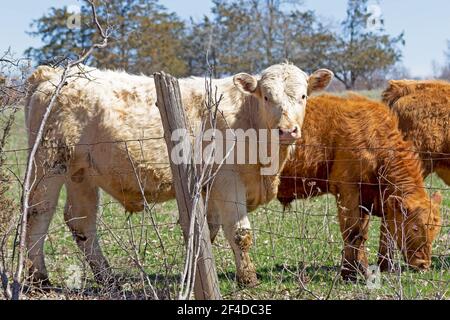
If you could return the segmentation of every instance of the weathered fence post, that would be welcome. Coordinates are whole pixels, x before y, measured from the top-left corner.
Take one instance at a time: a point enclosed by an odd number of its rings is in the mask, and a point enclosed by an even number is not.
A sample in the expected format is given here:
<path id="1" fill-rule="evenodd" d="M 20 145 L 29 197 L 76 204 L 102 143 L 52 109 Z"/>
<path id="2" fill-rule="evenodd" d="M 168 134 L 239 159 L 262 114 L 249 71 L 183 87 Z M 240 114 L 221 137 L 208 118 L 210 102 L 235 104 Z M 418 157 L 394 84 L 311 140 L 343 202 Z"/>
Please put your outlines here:
<path id="1" fill-rule="evenodd" d="M 195 182 L 194 170 L 192 170 L 192 164 L 187 161 L 187 163 L 175 164 L 170 158 L 170 163 L 173 176 L 175 190 L 179 213 L 180 222 L 183 232 L 186 245 L 187 245 L 190 234 L 191 219 L 196 219 L 197 223 L 194 226 L 194 236 L 199 239 L 199 244 L 200 247 L 195 276 L 194 291 L 195 298 L 198 300 L 217 300 L 221 299 L 216 268 L 212 252 L 212 248 L 209 229 L 206 220 L 206 211 L 202 197 L 200 195 L 196 200 L 199 202 L 194 206 L 194 198 L 192 194 Z M 180 89 L 177 79 L 162 72 L 154 74 L 154 78 L 157 94 L 157 105 L 160 111 L 164 130 L 164 134 L 168 150 L 169 158 L 175 143 L 171 138 L 174 130 L 183 129 L 189 132 L 189 128 L 182 103 Z M 187 143 L 191 143 L 188 139 Z"/>

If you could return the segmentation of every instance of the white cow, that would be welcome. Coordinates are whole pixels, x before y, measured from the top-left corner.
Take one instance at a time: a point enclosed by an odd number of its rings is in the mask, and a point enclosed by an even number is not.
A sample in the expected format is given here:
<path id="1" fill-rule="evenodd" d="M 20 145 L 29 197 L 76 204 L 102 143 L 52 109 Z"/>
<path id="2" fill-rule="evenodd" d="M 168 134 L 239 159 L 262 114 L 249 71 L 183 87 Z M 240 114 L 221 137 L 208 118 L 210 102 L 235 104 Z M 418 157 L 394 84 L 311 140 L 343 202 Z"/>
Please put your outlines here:
<path id="1" fill-rule="evenodd" d="M 48 275 L 44 262 L 43 245 L 57 202 L 61 187 L 65 184 L 67 191 L 67 200 L 65 208 L 65 219 L 78 245 L 87 258 L 97 280 L 104 283 L 111 279 L 108 263 L 101 251 L 96 234 L 96 219 L 100 188 L 114 197 L 130 212 L 142 211 L 144 202 L 134 168 L 140 175 L 140 180 L 144 182 L 145 196 L 149 202 L 162 202 L 174 198 L 174 192 L 166 145 L 164 140 L 161 119 L 156 103 L 156 93 L 153 77 L 135 76 L 123 72 L 105 71 L 84 67 L 87 77 L 70 77 L 57 100 L 53 113 L 46 127 L 45 140 L 37 155 L 34 176 L 36 183 L 31 194 L 27 244 L 30 259 L 32 263 L 31 272 L 35 281 L 47 281 Z M 257 76 L 242 73 L 229 78 L 214 80 L 212 84 L 223 97 L 219 107 L 221 116 L 218 120 L 218 130 L 233 129 L 278 129 L 281 139 L 291 143 L 300 138 L 308 94 L 326 87 L 334 76 L 330 70 L 322 69 L 309 76 L 292 64 L 281 64 L 270 67 Z M 216 235 L 221 225 L 235 255 L 238 282 L 245 285 L 253 285 L 257 280 L 255 268 L 248 254 L 252 243 L 251 227 L 248 218 L 248 211 L 271 201 L 277 194 L 280 173 L 292 147 L 288 145 L 280 145 L 279 150 L 280 167 L 272 176 L 261 176 L 262 163 L 222 166 L 212 188 L 208 214 L 212 238 Z M 29 145 L 33 145 L 44 112 L 63 71 L 44 66 L 38 68 L 29 79 L 31 90 L 27 100 L 26 120 L 29 131 Z M 180 79 L 182 98 L 189 119 L 195 122 L 205 115 L 205 84 L 203 78 Z"/>

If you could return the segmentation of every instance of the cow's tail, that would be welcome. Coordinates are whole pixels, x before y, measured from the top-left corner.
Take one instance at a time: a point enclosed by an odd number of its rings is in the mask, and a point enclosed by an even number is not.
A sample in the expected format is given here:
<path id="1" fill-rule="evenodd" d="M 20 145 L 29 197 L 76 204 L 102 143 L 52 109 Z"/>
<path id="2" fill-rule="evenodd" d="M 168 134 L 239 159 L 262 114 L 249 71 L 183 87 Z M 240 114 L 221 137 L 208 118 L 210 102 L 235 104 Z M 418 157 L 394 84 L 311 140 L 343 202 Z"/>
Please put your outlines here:
<path id="1" fill-rule="evenodd" d="M 42 83 L 50 80 L 55 77 L 58 73 L 58 70 L 52 67 L 48 66 L 39 66 L 29 77 L 27 80 L 28 90 L 29 95 L 32 95 L 35 89 Z"/>
<path id="2" fill-rule="evenodd" d="M 58 75 L 58 70 L 54 68 L 49 66 L 39 66 L 29 77 L 27 80 L 27 93 L 24 104 L 25 106 L 25 116 L 27 125 L 28 127 L 28 119 L 31 107 L 32 98 L 39 86 L 41 84 L 52 79 Z"/>
<path id="3" fill-rule="evenodd" d="M 58 71 L 54 68 L 49 66 L 39 66 L 31 75 L 28 79 L 28 83 L 31 85 L 37 85 L 45 81 L 47 81 L 54 77 L 57 72 Z"/>

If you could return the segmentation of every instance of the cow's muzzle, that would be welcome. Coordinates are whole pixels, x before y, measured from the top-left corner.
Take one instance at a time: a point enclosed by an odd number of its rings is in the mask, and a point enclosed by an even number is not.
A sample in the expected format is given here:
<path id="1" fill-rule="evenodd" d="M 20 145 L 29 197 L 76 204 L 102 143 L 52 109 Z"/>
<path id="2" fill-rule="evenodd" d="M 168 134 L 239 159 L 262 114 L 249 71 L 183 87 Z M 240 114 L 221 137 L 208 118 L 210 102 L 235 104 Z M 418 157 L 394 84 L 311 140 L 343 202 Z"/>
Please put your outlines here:
<path id="1" fill-rule="evenodd" d="M 419 252 L 417 252 L 408 259 L 408 265 L 414 269 L 419 271 L 426 270 L 430 269 L 432 263 L 430 257 L 429 257 L 423 253 Z"/>
<path id="2" fill-rule="evenodd" d="M 278 129 L 279 131 L 279 140 L 283 142 L 294 142 L 299 139 L 301 138 L 301 134 L 300 129 L 298 126 L 294 126 L 294 127 L 288 129 L 279 127 Z"/>

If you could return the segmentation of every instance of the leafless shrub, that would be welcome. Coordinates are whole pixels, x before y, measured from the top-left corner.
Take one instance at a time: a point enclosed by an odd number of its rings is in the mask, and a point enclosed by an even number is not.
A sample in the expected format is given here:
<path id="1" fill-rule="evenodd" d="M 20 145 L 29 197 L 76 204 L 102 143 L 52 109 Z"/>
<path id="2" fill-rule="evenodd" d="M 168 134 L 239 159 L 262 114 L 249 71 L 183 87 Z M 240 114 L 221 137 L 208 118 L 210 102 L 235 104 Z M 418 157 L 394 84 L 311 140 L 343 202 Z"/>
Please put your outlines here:
<path id="1" fill-rule="evenodd" d="M 7 260 L 7 248 L 11 235 L 13 234 L 18 210 L 18 202 L 11 196 L 10 192 L 11 182 L 16 178 L 13 173 L 6 167 L 7 156 L 5 152 L 14 122 L 16 114 L 20 109 L 20 105 L 25 95 L 26 89 L 25 80 L 29 72 L 30 66 L 29 60 L 17 59 L 9 49 L 0 56 L 0 255 L 0 273 L 3 291 L 5 297 L 9 297 L 11 293 L 8 283 L 8 279 L 10 275 Z"/>

